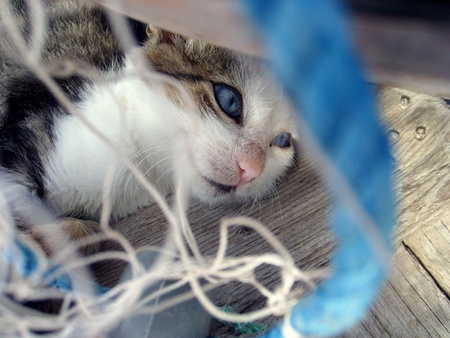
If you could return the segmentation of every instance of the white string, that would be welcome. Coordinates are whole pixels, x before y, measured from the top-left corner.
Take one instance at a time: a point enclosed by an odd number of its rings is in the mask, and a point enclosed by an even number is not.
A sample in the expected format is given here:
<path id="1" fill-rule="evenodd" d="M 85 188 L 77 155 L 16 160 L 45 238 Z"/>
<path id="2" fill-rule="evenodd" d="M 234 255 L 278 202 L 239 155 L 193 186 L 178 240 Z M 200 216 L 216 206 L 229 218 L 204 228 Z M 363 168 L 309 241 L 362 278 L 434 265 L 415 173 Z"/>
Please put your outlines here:
<path id="1" fill-rule="evenodd" d="M 296 338 L 303 338 L 304 336 L 299 333 L 296 329 L 292 327 L 291 320 L 290 316 L 287 316 L 287 317 L 283 319 L 283 322 L 281 327 L 283 335 L 283 337 Z"/>

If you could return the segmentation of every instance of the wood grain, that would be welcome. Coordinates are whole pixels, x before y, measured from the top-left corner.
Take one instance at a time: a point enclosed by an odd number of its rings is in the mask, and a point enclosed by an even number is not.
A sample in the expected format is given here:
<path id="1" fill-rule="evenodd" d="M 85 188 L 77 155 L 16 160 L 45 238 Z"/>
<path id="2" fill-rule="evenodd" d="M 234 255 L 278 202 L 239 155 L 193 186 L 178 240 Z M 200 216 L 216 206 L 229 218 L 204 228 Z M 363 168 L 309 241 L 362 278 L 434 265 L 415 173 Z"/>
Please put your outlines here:
<path id="1" fill-rule="evenodd" d="M 447 192 L 450 188 L 450 115 L 448 107 L 442 99 L 398 89 L 392 89 L 383 92 L 380 98 L 380 105 L 394 148 L 394 158 L 396 170 L 398 205 L 399 225 L 409 225 L 398 227 L 397 239 L 400 241 L 423 225 L 443 222 L 450 222 L 450 213 L 448 209 L 448 200 L 450 196 Z"/>
<path id="2" fill-rule="evenodd" d="M 345 334 L 341 337 L 415 337 L 419 338 L 426 337 L 445 337 L 450 335 L 450 301 L 440 290 L 426 270 L 408 251 L 405 246 L 400 246 L 395 255 L 395 262 L 393 266 L 390 281 L 386 283 L 385 287 L 379 299 L 364 322 L 356 328 Z"/>
<path id="3" fill-rule="evenodd" d="M 435 224 L 426 224 L 421 227 L 411 235 L 404 239 L 403 243 L 410 251 L 413 256 L 422 264 L 433 279 L 436 284 L 447 297 L 450 297 L 450 270 L 444 267 L 450 267 L 450 232 L 448 226 L 442 222 Z"/>

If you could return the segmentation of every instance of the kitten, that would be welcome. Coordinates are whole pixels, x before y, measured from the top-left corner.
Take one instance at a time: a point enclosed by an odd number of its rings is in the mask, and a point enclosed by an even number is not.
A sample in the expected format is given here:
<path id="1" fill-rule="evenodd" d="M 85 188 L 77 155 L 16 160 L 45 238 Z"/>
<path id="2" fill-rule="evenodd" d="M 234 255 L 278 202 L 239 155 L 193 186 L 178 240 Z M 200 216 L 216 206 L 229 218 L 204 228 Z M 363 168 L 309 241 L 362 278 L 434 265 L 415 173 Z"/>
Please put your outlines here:
<path id="1" fill-rule="evenodd" d="M 49 1 L 47 7 L 49 25 L 41 59 L 43 65 L 53 65 L 64 59 L 77 59 L 98 69 L 92 78 L 75 75 L 54 78 L 85 119 L 98 129 L 130 158 L 164 196 L 173 190 L 176 160 L 183 160 L 183 178 L 190 194 L 200 200 L 212 204 L 260 198 L 271 191 L 279 178 L 294 164 L 298 135 L 295 115 L 287 100 L 273 82 L 263 61 L 203 42 L 148 26 L 146 30 L 148 37 L 142 45 L 124 54 L 102 8 L 83 1 Z M 76 116 L 67 111 L 34 73 L 18 62 L 3 48 L 0 55 L 0 165 L 60 216 L 96 220 L 100 217 L 105 176 L 111 170 L 113 175 L 111 191 L 112 219 L 119 219 L 154 201 L 118 159 L 116 154 Z M 23 33 L 28 34 L 26 7 L 21 1 L 16 1 L 13 10 L 20 20 Z M 167 77 L 168 81 L 140 75 L 149 66 L 158 73 Z M 75 222 L 67 227 L 75 233 L 80 224 Z M 2 46 L 8 46 L 6 35 L 2 35 Z M 135 32 L 142 35 L 138 24 L 134 24 Z"/>

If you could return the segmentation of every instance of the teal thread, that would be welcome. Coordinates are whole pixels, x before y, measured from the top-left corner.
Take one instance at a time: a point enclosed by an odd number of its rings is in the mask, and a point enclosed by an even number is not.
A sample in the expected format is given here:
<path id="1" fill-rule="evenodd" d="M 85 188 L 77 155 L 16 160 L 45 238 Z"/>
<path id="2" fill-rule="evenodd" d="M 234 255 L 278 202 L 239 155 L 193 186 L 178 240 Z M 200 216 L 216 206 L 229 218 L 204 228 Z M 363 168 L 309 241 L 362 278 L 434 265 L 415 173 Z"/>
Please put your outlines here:
<path id="1" fill-rule="evenodd" d="M 259 323 L 258 322 L 236 323 L 219 320 L 219 321 L 227 326 L 234 328 L 235 331 L 240 334 L 246 335 L 262 333 L 267 330 L 267 326 Z M 223 311 L 223 312 L 228 313 L 236 314 L 237 312 L 230 306 L 224 306 L 219 309 Z"/>

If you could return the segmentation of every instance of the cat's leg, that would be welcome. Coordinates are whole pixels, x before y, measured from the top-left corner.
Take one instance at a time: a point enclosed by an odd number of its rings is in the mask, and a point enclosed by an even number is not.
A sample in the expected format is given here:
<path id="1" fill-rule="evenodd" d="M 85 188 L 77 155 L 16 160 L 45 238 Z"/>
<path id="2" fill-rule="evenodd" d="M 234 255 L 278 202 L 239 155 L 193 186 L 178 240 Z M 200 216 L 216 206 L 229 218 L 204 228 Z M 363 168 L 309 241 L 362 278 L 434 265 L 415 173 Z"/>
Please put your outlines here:
<path id="1" fill-rule="evenodd" d="M 72 242 L 76 244 L 97 233 L 97 232 L 100 227 L 98 222 L 87 220 L 81 220 L 74 218 L 62 218 L 56 228 L 52 224 L 51 229 L 47 227 L 33 227 L 31 230 L 31 235 L 42 247 L 48 256 L 55 254 L 58 250 L 62 249 L 68 244 Z M 78 251 L 83 255 L 89 255 L 98 252 L 100 247 L 99 243 L 97 241 L 84 245 L 80 245 Z"/>

